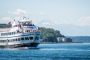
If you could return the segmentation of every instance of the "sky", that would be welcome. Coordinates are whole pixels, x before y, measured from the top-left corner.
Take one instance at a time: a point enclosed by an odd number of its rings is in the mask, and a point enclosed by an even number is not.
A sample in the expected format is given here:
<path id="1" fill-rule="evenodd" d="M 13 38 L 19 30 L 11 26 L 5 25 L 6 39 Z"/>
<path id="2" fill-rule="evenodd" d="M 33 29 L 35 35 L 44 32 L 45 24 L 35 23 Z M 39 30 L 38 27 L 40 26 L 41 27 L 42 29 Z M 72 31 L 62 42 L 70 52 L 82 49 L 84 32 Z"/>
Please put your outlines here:
<path id="1" fill-rule="evenodd" d="M 18 21 L 24 17 L 22 16 L 26 16 L 28 18 L 32 19 L 35 24 L 36 24 L 43 20 L 50 20 L 54 22 L 59 25 L 62 24 L 70 24 L 84 27 L 87 26 L 85 27 L 90 27 L 90 0 L 0 0 L 0 23 L 7 23 L 11 21 L 12 22 L 13 22 L 15 18 L 16 21 Z M 88 30 L 87 33 L 89 32 Z"/>

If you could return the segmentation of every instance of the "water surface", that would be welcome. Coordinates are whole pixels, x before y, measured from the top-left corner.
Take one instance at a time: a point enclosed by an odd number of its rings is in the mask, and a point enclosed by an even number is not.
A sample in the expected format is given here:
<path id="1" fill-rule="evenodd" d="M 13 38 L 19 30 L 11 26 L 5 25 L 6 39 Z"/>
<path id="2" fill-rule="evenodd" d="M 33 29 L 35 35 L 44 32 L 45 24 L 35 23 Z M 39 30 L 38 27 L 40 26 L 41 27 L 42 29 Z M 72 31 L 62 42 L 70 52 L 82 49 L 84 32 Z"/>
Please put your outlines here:
<path id="1" fill-rule="evenodd" d="M 86 43 L 88 44 L 83 43 L 85 44 L 81 43 L 82 44 L 74 44 L 76 43 L 72 44 L 41 44 L 37 47 L 41 49 L 0 49 L 0 60 L 90 60 L 90 44 Z"/>

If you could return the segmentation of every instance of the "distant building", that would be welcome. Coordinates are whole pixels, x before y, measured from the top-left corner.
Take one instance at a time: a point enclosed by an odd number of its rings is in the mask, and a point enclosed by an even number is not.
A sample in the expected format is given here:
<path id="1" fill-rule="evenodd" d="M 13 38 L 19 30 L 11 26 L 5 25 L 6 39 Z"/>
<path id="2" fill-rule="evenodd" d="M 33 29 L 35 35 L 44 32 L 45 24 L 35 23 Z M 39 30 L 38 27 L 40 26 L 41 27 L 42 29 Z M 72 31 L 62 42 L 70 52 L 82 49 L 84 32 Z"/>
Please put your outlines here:
<path id="1" fill-rule="evenodd" d="M 72 42 L 72 39 L 71 38 L 67 38 L 67 42 Z"/>
<path id="2" fill-rule="evenodd" d="M 72 39 L 71 38 L 61 37 L 57 37 L 58 44 L 59 43 L 65 43 L 72 42 Z"/>

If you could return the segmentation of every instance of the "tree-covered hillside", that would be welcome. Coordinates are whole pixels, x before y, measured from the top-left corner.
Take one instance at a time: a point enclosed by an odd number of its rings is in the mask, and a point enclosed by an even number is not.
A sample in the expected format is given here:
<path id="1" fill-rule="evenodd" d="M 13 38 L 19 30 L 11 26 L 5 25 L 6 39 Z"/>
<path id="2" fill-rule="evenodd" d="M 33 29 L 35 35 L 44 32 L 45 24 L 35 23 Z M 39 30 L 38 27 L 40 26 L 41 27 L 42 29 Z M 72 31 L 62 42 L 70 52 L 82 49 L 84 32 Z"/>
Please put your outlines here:
<path id="1" fill-rule="evenodd" d="M 7 28 L 12 26 L 10 25 L 4 24 L 0 24 L 0 28 Z"/>
<path id="2" fill-rule="evenodd" d="M 41 32 L 41 39 L 42 39 L 46 42 L 57 42 L 57 39 L 55 38 L 59 37 L 63 37 L 65 36 L 61 34 L 59 30 L 55 30 L 51 28 L 39 27 L 39 29 Z"/>

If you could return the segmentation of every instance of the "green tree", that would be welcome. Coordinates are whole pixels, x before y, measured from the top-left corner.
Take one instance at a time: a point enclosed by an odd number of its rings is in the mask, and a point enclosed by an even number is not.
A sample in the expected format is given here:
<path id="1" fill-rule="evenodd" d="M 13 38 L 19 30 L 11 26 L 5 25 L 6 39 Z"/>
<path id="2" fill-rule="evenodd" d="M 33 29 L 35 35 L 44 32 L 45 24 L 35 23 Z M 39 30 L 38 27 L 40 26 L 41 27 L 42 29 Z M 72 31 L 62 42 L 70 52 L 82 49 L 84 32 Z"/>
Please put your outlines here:
<path id="1" fill-rule="evenodd" d="M 59 37 L 63 37 L 65 36 L 61 34 L 59 30 L 55 30 L 51 28 L 39 27 L 39 29 L 41 32 L 41 40 L 42 38 L 45 42 L 49 41 L 47 42 L 57 42 L 57 39 L 55 38 Z"/>

